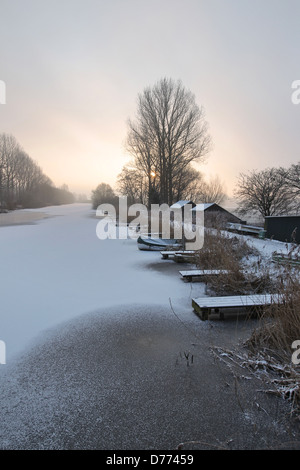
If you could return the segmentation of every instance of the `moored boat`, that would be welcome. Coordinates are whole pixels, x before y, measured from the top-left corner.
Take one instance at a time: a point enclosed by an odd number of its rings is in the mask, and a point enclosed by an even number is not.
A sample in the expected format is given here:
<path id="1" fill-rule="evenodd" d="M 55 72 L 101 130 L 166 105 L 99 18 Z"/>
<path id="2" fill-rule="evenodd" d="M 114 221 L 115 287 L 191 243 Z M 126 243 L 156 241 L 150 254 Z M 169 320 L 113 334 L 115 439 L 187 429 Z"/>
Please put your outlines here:
<path id="1" fill-rule="evenodd" d="M 182 247 L 182 241 L 177 239 L 173 239 L 153 238 L 149 237 L 139 236 L 137 240 L 138 248 L 141 250 L 147 250 L 156 251 L 177 249 L 181 249 Z"/>

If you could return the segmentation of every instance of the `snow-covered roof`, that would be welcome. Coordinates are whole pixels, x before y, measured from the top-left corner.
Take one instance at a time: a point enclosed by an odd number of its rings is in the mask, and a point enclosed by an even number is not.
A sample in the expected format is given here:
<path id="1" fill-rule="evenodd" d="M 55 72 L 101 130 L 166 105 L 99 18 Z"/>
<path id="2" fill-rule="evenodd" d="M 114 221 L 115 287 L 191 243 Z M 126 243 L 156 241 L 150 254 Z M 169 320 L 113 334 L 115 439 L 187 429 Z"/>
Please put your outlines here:
<path id="1" fill-rule="evenodd" d="M 181 208 L 186 205 L 189 204 L 193 204 L 193 202 L 188 200 L 181 200 L 179 201 L 178 201 L 171 206 L 171 209 L 176 209 Z"/>
<path id="2" fill-rule="evenodd" d="M 204 211 L 208 208 L 214 205 L 216 203 L 205 203 L 201 204 L 198 204 L 191 210 L 196 211 L 200 210 L 200 211 L 204 210 Z"/>

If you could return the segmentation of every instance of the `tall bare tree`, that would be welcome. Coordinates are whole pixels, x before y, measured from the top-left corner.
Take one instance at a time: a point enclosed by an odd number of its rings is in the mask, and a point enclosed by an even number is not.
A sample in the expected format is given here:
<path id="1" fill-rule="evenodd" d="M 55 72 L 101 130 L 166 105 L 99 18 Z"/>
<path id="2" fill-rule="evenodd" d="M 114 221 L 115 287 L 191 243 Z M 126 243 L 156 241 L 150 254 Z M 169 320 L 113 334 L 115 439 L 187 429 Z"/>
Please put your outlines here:
<path id="1" fill-rule="evenodd" d="M 193 94 L 184 88 L 180 80 L 176 82 L 171 79 L 163 78 L 152 87 L 145 88 L 143 92 L 139 94 L 136 119 L 128 122 L 128 133 L 126 147 L 129 154 L 133 156 L 136 168 L 144 173 L 147 179 L 149 198 L 151 204 L 151 189 L 153 189 L 153 178 L 155 178 L 155 184 L 159 194 L 160 203 L 174 203 L 174 181 L 180 179 L 180 175 L 192 161 L 202 161 L 210 149 L 211 141 L 208 131 L 203 108 L 197 105 Z"/>

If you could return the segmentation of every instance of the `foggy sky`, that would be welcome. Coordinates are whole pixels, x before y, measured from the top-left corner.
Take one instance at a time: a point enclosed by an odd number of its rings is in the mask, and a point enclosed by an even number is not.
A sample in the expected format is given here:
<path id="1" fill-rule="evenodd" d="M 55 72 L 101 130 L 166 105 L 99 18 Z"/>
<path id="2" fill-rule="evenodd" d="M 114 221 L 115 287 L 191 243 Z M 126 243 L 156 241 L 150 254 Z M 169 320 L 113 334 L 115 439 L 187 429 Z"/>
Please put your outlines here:
<path id="1" fill-rule="evenodd" d="M 0 79 L 6 83 L 6 105 L 0 105 L 0 131 L 13 134 L 29 155 L 37 162 L 56 185 L 68 184 L 70 190 L 89 194 L 101 181 L 113 185 L 123 165 L 130 160 L 123 147 L 127 129 L 126 120 L 135 116 L 137 95 L 146 87 L 165 77 L 182 80 L 184 86 L 195 94 L 197 103 L 204 107 L 213 143 L 213 148 L 205 164 L 197 168 L 209 176 L 219 175 L 230 194 L 240 172 L 272 166 L 287 166 L 300 160 L 299 126 L 300 122 L 300 107 L 291 102 L 292 82 L 300 79 L 299 51 L 300 37 L 300 0 L 0 0 Z"/>

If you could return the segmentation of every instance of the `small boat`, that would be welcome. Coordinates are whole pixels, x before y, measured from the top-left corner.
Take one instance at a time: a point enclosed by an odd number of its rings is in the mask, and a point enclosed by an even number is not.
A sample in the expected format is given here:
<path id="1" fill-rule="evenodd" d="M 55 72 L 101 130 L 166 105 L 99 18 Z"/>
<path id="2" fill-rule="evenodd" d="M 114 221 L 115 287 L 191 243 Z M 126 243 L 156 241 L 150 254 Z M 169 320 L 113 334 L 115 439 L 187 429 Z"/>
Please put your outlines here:
<path id="1" fill-rule="evenodd" d="M 144 250 L 159 251 L 164 250 L 181 249 L 182 247 L 182 241 L 177 239 L 173 239 L 153 238 L 149 237 L 139 236 L 137 240 L 139 250 Z"/>

